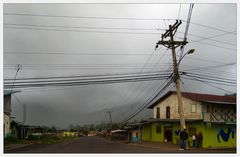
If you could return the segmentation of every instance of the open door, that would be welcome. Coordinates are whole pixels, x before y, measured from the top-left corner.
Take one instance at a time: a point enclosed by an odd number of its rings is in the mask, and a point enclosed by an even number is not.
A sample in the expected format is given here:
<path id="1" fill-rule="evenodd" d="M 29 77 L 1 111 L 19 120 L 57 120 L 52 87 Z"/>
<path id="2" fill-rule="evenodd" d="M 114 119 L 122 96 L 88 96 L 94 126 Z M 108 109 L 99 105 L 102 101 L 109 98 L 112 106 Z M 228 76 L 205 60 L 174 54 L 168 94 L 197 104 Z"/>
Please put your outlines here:
<path id="1" fill-rule="evenodd" d="M 164 140 L 166 140 L 168 142 L 172 142 L 173 140 L 173 130 L 171 126 L 165 126 L 164 129 Z"/>

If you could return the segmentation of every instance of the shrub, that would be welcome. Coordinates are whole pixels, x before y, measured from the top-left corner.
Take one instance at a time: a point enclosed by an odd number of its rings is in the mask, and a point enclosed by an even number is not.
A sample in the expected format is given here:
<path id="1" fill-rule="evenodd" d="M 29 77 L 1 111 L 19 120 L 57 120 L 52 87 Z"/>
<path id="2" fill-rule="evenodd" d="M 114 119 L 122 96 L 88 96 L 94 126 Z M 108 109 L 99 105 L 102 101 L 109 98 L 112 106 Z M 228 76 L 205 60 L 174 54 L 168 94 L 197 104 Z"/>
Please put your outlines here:
<path id="1" fill-rule="evenodd" d="M 5 142 L 10 143 L 14 142 L 18 142 L 18 139 L 15 137 L 11 135 L 7 136 L 4 140 Z"/>

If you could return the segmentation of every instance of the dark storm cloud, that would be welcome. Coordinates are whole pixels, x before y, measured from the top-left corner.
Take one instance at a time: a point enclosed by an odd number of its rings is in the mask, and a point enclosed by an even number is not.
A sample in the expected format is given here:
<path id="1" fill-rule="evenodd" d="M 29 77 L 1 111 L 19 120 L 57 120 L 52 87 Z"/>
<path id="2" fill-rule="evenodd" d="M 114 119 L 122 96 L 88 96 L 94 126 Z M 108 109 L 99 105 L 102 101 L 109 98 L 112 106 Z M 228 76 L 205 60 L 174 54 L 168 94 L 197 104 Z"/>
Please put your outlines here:
<path id="1" fill-rule="evenodd" d="M 16 68 L 7 66 L 21 64 L 23 65 L 16 78 L 62 76 L 100 74 L 107 74 L 140 72 L 144 72 L 154 70 L 168 70 L 171 65 L 171 52 L 164 47 L 160 48 L 156 51 L 153 51 L 156 43 L 160 39 L 161 35 L 169 25 L 174 23 L 174 21 L 166 20 L 127 20 L 70 18 L 31 16 L 24 16 L 4 15 L 4 24 L 11 24 L 50 25 L 72 27 L 91 27 L 114 28 L 142 28 L 161 29 L 157 31 L 143 31 L 146 32 L 157 32 L 157 35 L 146 34 L 111 33 L 37 30 L 12 29 L 4 27 L 3 37 L 4 35 L 4 78 L 14 78 L 16 72 Z M 160 85 L 164 81 L 153 81 L 155 82 L 126 83 L 103 85 L 77 86 L 75 87 L 58 87 L 34 89 L 22 89 L 22 93 L 15 94 L 21 101 L 27 105 L 27 124 L 40 125 L 53 125 L 61 127 L 66 127 L 71 124 L 99 123 L 103 121 L 109 121 L 105 110 L 113 110 L 113 120 L 118 121 L 126 118 L 136 111 L 154 92 Z M 232 4 L 195 4 L 194 7 L 188 37 L 189 44 L 185 48 L 186 51 L 192 48 L 196 49 L 195 54 L 187 55 L 181 63 L 180 70 L 185 71 L 201 67 L 206 67 L 226 64 L 231 63 L 236 63 L 236 34 L 226 32 L 236 31 L 236 5 Z M 4 13 L 17 13 L 68 16 L 101 17 L 161 19 L 177 19 L 179 11 L 179 4 L 82 4 L 4 4 Z M 225 94 L 227 91 L 220 90 L 208 85 L 183 79 L 184 83 L 182 89 L 184 91 L 218 94 Z M 204 74 L 212 74 L 221 77 L 236 79 L 236 64 L 215 69 L 214 74 L 212 69 L 203 71 Z M 225 32 L 192 24 L 194 23 L 215 27 L 226 31 L 225 35 L 216 37 L 211 40 L 203 39 L 199 42 L 192 42 L 200 39 L 197 35 L 206 38 L 218 35 Z M 17 120 L 22 121 L 22 107 L 14 100 L 13 114 Z M 69 55 L 72 53 L 101 54 L 105 53 L 120 54 L 150 54 L 145 56 L 115 55 Z M 179 18 L 185 20 L 187 19 L 189 4 L 182 4 L 181 7 Z M 177 35 L 178 40 L 182 39 L 185 29 L 185 21 L 179 28 Z M 98 29 L 94 31 L 143 32 L 142 30 L 100 30 Z M 135 118 L 144 118 L 151 115 L 151 111 L 146 111 Z M 223 88 L 232 92 L 236 92 L 236 88 L 232 87 L 220 86 Z M 146 61 L 153 64 L 145 69 L 141 69 Z M 62 55 L 43 54 L 45 53 L 66 53 Z M 38 54 L 21 54 L 25 52 L 40 53 Z M 160 63 L 151 69 L 156 62 Z M 89 31 L 89 29 L 75 29 Z M 153 55 L 149 60 L 148 57 L 153 53 Z M 227 41 L 224 43 L 219 43 L 219 41 Z M 7 52 L 20 52 L 11 54 Z M 171 10 L 172 14 L 167 13 Z M 130 66 L 136 66 L 130 69 Z M 170 89 L 174 90 L 174 86 Z"/>

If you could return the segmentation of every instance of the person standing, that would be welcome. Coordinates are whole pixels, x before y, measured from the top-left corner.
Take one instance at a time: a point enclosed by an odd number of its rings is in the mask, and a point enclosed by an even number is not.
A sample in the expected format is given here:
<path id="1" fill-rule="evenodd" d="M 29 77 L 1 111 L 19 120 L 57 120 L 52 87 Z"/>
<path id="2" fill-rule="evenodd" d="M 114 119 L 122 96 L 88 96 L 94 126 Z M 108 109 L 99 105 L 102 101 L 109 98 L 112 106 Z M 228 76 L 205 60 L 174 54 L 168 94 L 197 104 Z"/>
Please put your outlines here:
<path id="1" fill-rule="evenodd" d="M 203 136 L 201 132 L 199 132 L 197 138 L 197 147 L 202 147 L 202 144 Z"/>
<path id="2" fill-rule="evenodd" d="M 193 133 L 192 138 L 193 145 L 191 146 L 196 147 L 196 135 L 197 134 Z"/>
<path id="3" fill-rule="evenodd" d="M 181 145 L 181 149 L 187 150 L 186 149 L 188 138 L 188 134 L 185 128 L 180 134 Z"/>

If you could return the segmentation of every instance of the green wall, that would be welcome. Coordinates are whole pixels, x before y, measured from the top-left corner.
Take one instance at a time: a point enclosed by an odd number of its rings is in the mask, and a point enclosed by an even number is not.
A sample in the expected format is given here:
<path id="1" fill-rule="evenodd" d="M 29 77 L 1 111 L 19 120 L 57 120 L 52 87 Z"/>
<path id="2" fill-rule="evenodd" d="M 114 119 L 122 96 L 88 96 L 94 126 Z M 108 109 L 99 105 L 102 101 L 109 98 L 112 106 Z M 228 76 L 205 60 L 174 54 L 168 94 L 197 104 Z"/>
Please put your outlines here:
<path id="1" fill-rule="evenodd" d="M 236 126 L 234 125 L 212 125 L 211 127 L 207 127 L 205 124 L 204 131 L 205 131 L 203 137 L 203 147 L 207 147 L 205 148 L 212 147 L 236 147 Z M 230 133 L 230 137 L 229 137 L 228 141 L 225 141 L 219 136 L 220 143 L 217 138 L 218 129 L 219 130 L 221 128 L 223 129 L 226 134 L 228 129 L 229 128 L 233 128 L 234 132 L 234 138 L 232 138 L 232 133 Z"/>
<path id="2" fill-rule="evenodd" d="M 211 125 L 201 122 L 191 122 L 193 123 L 188 123 L 186 124 L 188 133 L 191 135 L 191 132 L 196 131 L 197 133 L 201 132 L 203 134 L 203 138 L 202 147 L 206 148 L 213 147 L 236 147 L 236 125 L 218 124 L 211 124 Z M 142 127 L 142 140 L 144 141 L 163 142 L 164 140 L 164 134 L 163 130 L 165 123 L 161 123 L 157 122 L 159 123 L 155 123 L 144 125 Z M 229 134 L 229 137 L 225 142 L 221 136 L 219 136 L 220 143 L 218 140 L 217 135 L 219 131 L 219 129 L 223 129 L 225 135 L 227 133 L 228 129 L 228 128 L 232 128 L 234 131 L 234 138 L 232 138 L 232 133 Z M 177 123 L 172 123 L 173 133 L 173 143 L 176 144 L 179 139 L 179 135 L 176 135 L 175 130 L 176 132 L 180 129 L 180 125 Z M 160 125 L 161 129 L 161 133 L 157 133 L 157 126 Z M 192 141 L 191 136 L 189 136 L 189 146 L 192 146 Z"/>
<path id="3" fill-rule="evenodd" d="M 163 125 L 158 123 L 152 123 L 154 124 L 143 125 L 142 132 L 142 140 L 145 141 L 163 142 L 164 141 L 163 138 Z M 160 126 L 161 130 L 160 128 L 161 133 L 157 132 L 157 126 Z"/>

